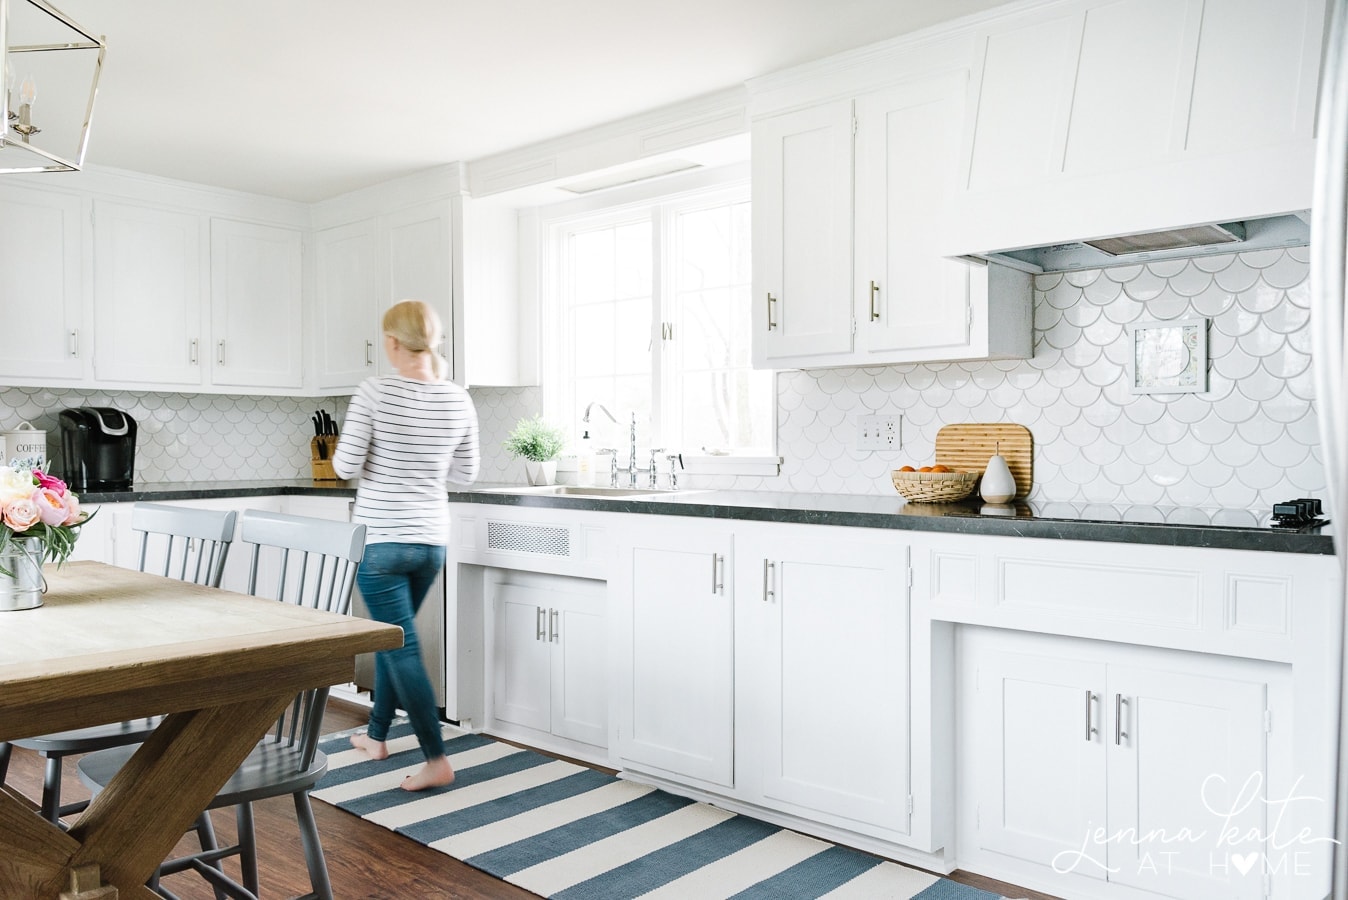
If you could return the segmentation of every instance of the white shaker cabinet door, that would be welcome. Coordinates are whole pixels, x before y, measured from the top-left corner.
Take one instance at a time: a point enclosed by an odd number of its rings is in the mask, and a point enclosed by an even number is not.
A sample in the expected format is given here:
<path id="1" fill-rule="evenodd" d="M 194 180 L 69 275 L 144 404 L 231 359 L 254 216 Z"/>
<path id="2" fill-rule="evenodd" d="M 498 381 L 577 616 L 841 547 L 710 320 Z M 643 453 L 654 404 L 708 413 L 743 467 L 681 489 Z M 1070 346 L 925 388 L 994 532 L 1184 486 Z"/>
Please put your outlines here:
<path id="1" fill-rule="evenodd" d="M 317 388 L 352 390 L 365 378 L 376 373 L 383 350 L 379 329 L 379 312 L 376 294 L 376 226 L 372 219 L 318 231 L 315 236 L 318 280 L 315 314 L 316 331 Z"/>
<path id="2" fill-rule="evenodd" d="M 767 805 L 852 828 L 861 825 L 908 833 L 909 755 L 909 669 L 907 547 L 900 540 L 805 527 L 778 526 L 736 536 L 737 572 L 737 729 L 737 781 L 742 788 L 759 780 L 755 796 Z"/>
<path id="3" fill-rule="evenodd" d="M 211 305 L 212 315 L 211 380 L 213 384 L 246 387 L 300 388 L 303 380 L 301 311 L 301 235 L 296 230 L 220 219 L 211 222 Z"/>
<path id="4" fill-rule="evenodd" d="M 856 184 L 857 235 L 855 293 L 858 316 L 857 348 L 889 362 L 987 356 L 987 333 L 971 347 L 970 266 L 940 255 L 937 224 L 954 192 L 967 77 L 962 72 L 905 84 L 857 99 Z"/>
<path id="5" fill-rule="evenodd" d="M 550 729 L 551 709 L 551 646 L 548 640 L 548 620 L 551 601 L 549 592 L 540 589 L 502 583 L 496 587 L 494 605 L 494 645 L 496 658 L 493 665 L 493 718 L 546 732 Z"/>
<path id="6" fill-rule="evenodd" d="M 99 200 L 94 203 L 94 278 L 95 374 L 99 381 L 146 385 L 199 386 L 204 382 L 205 356 L 208 352 L 202 323 L 202 218 L 197 215 Z"/>
<path id="7" fill-rule="evenodd" d="M 705 522 L 649 523 L 618 541 L 614 577 L 610 581 L 616 653 L 615 708 L 618 756 L 624 766 L 661 771 L 722 786 L 733 784 L 734 678 L 734 620 L 731 545 L 730 535 L 708 529 Z"/>
<path id="8" fill-rule="evenodd" d="M 753 279 L 752 324 L 753 365 L 761 369 L 806 364 L 812 355 L 848 353 L 853 347 L 853 315 L 851 298 L 852 196 L 852 105 L 850 99 L 762 119 L 752 124 Z"/>
<path id="9" fill-rule="evenodd" d="M 1109 834 L 1174 835 L 1171 841 L 1118 842 L 1109 846 L 1111 880 L 1175 897 L 1221 897 L 1233 900 L 1255 900 L 1264 896 L 1263 868 L 1286 864 L 1294 855 L 1252 837 L 1271 834 L 1269 821 L 1280 809 L 1266 782 L 1265 683 L 1158 669 L 1110 666 L 1107 702 L 1114 722 L 1106 736 L 1109 752 Z"/>
<path id="10" fill-rule="evenodd" d="M 552 591 L 553 605 L 549 608 L 548 637 L 551 643 L 551 732 L 558 736 L 597 746 L 606 746 L 608 738 L 608 714 L 610 691 L 607 676 L 607 629 L 604 594 L 589 595 Z"/>
<path id="11" fill-rule="evenodd" d="M 388 258 L 388 305 L 407 299 L 417 299 L 429 304 L 439 315 L 447 343 L 439 349 L 448 357 L 452 355 L 453 342 L 451 208 L 447 199 L 400 210 L 389 217 L 385 236 Z M 379 367 L 382 374 L 394 374 L 382 351 L 379 355 Z"/>
<path id="12" fill-rule="evenodd" d="M 1106 822 L 1105 666 L 1090 660 L 1075 659 L 1065 653 L 1038 653 L 1028 647 L 1025 652 L 990 651 L 979 654 L 975 684 L 976 732 L 967 738 L 969 751 L 979 760 L 977 786 L 968 786 L 978 797 L 976 820 L 979 847 L 1048 867 L 1055 865 L 1086 877 L 1104 879 L 1104 849 L 1099 852 L 1099 864 L 1077 863 L 1063 855 L 1080 848 L 1088 832 Z"/>
<path id="13" fill-rule="evenodd" d="M 59 379 L 63 383 L 84 378 L 89 348 L 82 324 L 81 299 L 82 294 L 80 221 L 81 201 L 72 195 L 6 186 L 0 189 L 0 272 L 4 272 L 0 295 L 0 359 L 0 377 L 21 382 L 48 383 L 47 379 Z"/>

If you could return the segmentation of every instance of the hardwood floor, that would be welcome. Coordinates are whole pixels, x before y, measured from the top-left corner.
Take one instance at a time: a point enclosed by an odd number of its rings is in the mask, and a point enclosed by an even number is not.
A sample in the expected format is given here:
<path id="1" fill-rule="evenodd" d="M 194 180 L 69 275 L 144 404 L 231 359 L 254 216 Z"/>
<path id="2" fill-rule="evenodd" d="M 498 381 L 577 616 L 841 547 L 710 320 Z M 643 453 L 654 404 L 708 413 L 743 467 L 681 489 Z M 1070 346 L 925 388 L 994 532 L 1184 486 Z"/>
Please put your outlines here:
<path id="1" fill-rule="evenodd" d="M 492 877 L 454 859 L 316 800 L 313 808 L 322 837 L 335 896 L 341 900 L 512 900 L 536 896 Z M 259 839 L 259 866 L 262 894 L 266 897 L 291 897 L 310 890 L 290 798 L 267 800 L 255 805 L 256 826 Z M 43 761 L 35 754 L 15 748 L 9 770 L 8 787 L 36 800 L 41 794 Z M 330 701 L 324 720 L 325 734 L 365 724 L 365 709 L 336 700 Z M 164 878 L 163 886 L 185 900 L 213 900 L 214 894 L 199 877 L 185 873 Z M 951 879 L 1009 897 L 1048 900 L 1055 898 L 967 873 L 955 872 Z M 88 796 L 70 759 L 65 762 L 63 799 L 68 802 Z M 233 816 L 220 810 L 213 815 L 220 842 L 232 842 L 235 832 Z M 226 870 L 238 877 L 238 862 L 229 859 Z M 183 849 L 196 849 L 192 839 L 184 838 Z"/>

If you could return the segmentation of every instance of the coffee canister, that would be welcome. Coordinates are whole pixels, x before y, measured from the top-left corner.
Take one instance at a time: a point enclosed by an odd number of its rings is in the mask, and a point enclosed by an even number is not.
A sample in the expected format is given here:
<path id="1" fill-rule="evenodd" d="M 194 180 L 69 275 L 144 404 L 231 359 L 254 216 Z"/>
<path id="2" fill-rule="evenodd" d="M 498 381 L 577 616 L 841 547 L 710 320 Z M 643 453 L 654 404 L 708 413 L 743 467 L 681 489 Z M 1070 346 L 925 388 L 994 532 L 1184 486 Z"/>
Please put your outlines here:
<path id="1" fill-rule="evenodd" d="M 15 429 L 4 433 L 4 456 L 0 457 L 6 465 L 13 465 L 23 468 L 41 468 L 47 460 L 46 432 L 35 428 L 28 422 L 21 422 Z"/>

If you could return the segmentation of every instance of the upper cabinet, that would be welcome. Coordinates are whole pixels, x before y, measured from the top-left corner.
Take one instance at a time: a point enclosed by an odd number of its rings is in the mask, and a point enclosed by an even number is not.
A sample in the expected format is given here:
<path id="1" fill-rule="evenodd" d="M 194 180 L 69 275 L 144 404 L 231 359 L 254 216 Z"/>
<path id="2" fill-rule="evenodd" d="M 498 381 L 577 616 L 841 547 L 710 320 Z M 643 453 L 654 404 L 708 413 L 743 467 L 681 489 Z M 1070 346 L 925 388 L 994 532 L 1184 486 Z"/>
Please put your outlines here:
<path id="1" fill-rule="evenodd" d="M 298 230 L 218 219 L 211 221 L 211 382 L 219 386 L 301 388 L 303 383 L 302 334 L 302 237 Z"/>
<path id="2" fill-rule="evenodd" d="M 203 330 L 202 221 L 198 215 L 144 206 L 101 200 L 94 203 L 94 369 L 98 380 L 181 388 L 200 386 L 204 381 L 206 336 Z"/>
<path id="3" fill-rule="evenodd" d="M 1314 112 L 1325 17 L 1324 0 L 1056 0 L 991 19 L 976 30 L 973 78 L 959 159 L 959 186 L 943 229 L 942 251 L 952 254 L 983 252 L 1293 212 L 1311 207 Z"/>
<path id="4" fill-rule="evenodd" d="M 4 287 L 0 291 L 0 321 L 7 323 L 0 331 L 0 376 L 7 384 L 60 385 L 77 382 L 85 377 L 90 348 L 83 318 L 81 200 L 72 195 L 6 185 L 0 188 L 0 272 L 4 272 Z"/>
<path id="5" fill-rule="evenodd" d="M 1032 355 L 1029 277 L 951 261 L 942 256 L 937 226 L 955 191 L 960 130 L 964 119 L 967 70 L 910 71 L 884 87 L 755 117 L 752 126 L 754 299 L 752 308 L 754 366 L 762 368 L 800 368 L 988 358 L 1024 358 Z M 999 290 L 996 304 L 990 304 L 989 279 Z"/>

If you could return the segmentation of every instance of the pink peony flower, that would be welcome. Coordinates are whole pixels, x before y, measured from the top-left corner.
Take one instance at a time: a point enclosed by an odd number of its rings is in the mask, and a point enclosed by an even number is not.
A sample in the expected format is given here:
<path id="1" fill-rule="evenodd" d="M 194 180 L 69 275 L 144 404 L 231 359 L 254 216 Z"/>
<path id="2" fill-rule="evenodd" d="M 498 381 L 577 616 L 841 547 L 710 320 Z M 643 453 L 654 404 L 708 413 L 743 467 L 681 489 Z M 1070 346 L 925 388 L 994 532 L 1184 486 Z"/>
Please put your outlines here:
<path id="1" fill-rule="evenodd" d="M 33 474 L 41 488 L 55 491 L 56 495 L 64 497 L 67 493 L 68 489 L 66 483 L 60 479 L 38 470 L 34 470 Z"/>
<path id="2" fill-rule="evenodd" d="M 66 525 L 74 525 L 80 523 L 86 516 L 81 512 L 78 497 L 72 493 L 67 493 L 64 498 L 67 514 L 65 519 L 59 524 Z"/>
<path id="3" fill-rule="evenodd" d="M 39 487 L 33 494 L 31 499 L 38 511 L 40 519 L 43 523 L 49 526 L 54 526 L 62 524 L 69 514 L 63 497 L 56 490 L 45 487 Z"/>
<path id="4" fill-rule="evenodd" d="M 22 498 L 9 501 L 3 506 L 2 521 L 15 532 L 24 532 L 41 520 L 38 507 L 31 498 Z"/>

